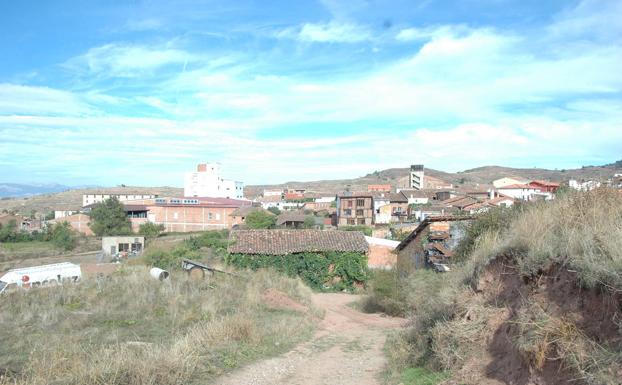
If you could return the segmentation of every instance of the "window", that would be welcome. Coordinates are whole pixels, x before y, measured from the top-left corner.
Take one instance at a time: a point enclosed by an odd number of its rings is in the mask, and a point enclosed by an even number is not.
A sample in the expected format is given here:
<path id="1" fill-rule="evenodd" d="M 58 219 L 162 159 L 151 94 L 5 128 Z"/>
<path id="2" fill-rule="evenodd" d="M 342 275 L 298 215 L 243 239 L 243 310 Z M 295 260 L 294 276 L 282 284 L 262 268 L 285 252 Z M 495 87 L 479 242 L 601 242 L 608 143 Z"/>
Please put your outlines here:
<path id="1" fill-rule="evenodd" d="M 348 219 L 347 222 L 348 225 L 354 225 L 356 224 L 355 219 Z"/>
<path id="2" fill-rule="evenodd" d="M 361 225 L 365 225 L 366 223 L 365 224 L 365 219 L 358 219 L 358 224 Z"/>
<path id="3" fill-rule="evenodd" d="M 347 207 L 351 207 L 349 208 L 353 207 L 353 202 L 350 200 L 348 200 L 346 206 Z"/>
<path id="4" fill-rule="evenodd" d="M 365 199 L 357 199 L 356 202 L 357 207 L 360 207 L 365 206 Z"/>
<path id="5" fill-rule="evenodd" d="M 170 203 L 177 204 L 181 203 L 181 200 L 179 199 L 172 199 L 171 198 Z"/>
<path id="6" fill-rule="evenodd" d="M 347 216 L 351 216 L 352 214 L 352 210 L 350 209 L 344 209 L 344 215 Z"/>
<path id="7" fill-rule="evenodd" d="M 364 216 L 364 210 L 362 209 L 357 209 L 356 212 L 356 216 Z"/>
<path id="8" fill-rule="evenodd" d="M 119 242 L 118 247 L 119 252 L 126 252 L 130 250 L 130 244 L 126 243 L 120 243 Z"/>
<path id="9" fill-rule="evenodd" d="M 213 214 L 210 212 L 208 212 L 208 220 L 212 220 L 213 218 Z"/>

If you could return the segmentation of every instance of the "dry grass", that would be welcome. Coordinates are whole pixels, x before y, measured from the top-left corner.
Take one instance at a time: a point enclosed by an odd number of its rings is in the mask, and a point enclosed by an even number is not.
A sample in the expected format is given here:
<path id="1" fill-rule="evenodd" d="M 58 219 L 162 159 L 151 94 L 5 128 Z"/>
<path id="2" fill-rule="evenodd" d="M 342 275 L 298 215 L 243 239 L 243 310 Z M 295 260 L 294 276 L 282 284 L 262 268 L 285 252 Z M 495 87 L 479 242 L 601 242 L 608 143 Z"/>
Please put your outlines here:
<path id="1" fill-rule="evenodd" d="M 26 384 L 179 384 L 208 383 L 224 372 L 251 360 L 278 353 L 309 336 L 313 327 L 312 317 L 291 311 L 269 309 L 261 302 L 261 293 L 272 286 L 310 307 L 310 291 L 298 280 L 290 279 L 268 271 L 261 271 L 241 279 L 227 276 L 216 277 L 209 282 L 193 283 L 182 273 L 173 273 L 170 282 L 161 282 L 151 279 L 144 268 L 135 267 L 107 279 L 88 281 L 75 285 L 13 293 L 2 298 L 4 311 L 0 313 L 1 330 L 0 367 L 14 372 L 13 378 L 5 379 L 5 383 Z"/>
<path id="2" fill-rule="evenodd" d="M 466 260 L 441 278 L 418 272 L 400 282 L 399 287 L 411 294 L 400 294 L 399 298 L 412 310 L 409 328 L 390 340 L 387 351 L 393 372 L 409 367 L 424 366 L 431 369 L 459 371 L 466 362 L 480 361 L 487 353 L 487 339 L 510 315 L 503 303 L 496 300 L 494 287 L 483 289 L 490 291 L 481 295 L 473 291 L 478 285 L 481 275 L 496 258 L 502 256 L 516 265 L 515 272 L 521 276 L 536 277 L 555 265 L 576 271 L 577 283 L 588 288 L 596 287 L 612 293 L 622 291 L 622 196 L 617 190 L 600 189 L 585 193 L 569 193 L 552 202 L 536 202 L 507 213 L 512 218 L 498 217 L 504 224 L 498 226 L 488 224 L 475 241 Z M 579 383 L 596 384 L 613 384 L 622 374 L 622 356 L 618 339 L 608 346 L 600 345 L 584 334 L 570 319 L 552 316 L 528 298 L 517 304 L 518 313 L 509 320 L 518 324 L 515 346 L 535 372 L 542 369 L 546 361 L 556 362 Z"/>

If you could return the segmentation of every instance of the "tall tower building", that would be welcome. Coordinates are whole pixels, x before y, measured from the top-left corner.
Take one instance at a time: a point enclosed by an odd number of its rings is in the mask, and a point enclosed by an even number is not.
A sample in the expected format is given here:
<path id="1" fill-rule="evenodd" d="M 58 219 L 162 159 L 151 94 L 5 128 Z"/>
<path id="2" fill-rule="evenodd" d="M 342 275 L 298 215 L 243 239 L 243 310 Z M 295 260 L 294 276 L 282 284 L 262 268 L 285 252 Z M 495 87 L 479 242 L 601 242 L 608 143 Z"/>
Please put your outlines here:
<path id="1" fill-rule="evenodd" d="M 410 170 L 410 188 L 420 190 L 424 188 L 424 165 L 411 165 Z"/>
<path id="2" fill-rule="evenodd" d="M 243 182 L 234 181 L 222 178 L 220 174 L 220 165 L 217 163 L 205 163 L 197 165 L 197 171 L 193 172 L 189 172 L 185 174 L 184 192 L 184 197 L 219 197 L 235 199 L 243 199 Z"/>

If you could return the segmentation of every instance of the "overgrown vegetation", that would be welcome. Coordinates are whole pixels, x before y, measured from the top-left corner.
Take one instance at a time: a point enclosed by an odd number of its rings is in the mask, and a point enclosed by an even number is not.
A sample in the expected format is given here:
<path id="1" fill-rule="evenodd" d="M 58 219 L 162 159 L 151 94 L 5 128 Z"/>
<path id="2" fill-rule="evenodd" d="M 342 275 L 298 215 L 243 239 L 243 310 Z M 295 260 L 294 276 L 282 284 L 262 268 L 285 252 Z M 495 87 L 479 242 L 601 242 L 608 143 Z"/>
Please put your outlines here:
<path id="1" fill-rule="evenodd" d="M 147 250 L 143 256 L 144 262 L 148 265 L 157 267 L 168 270 L 180 268 L 182 259 L 189 259 L 203 261 L 218 260 L 222 260 L 226 254 L 228 243 L 228 230 L 215 230 L 213 231 L 207 231 L 195 236 L 189 238 L 177 245 L 171 248 L 151 248 Z"/>
<path id="2" fill-rule="evenodd" d="M 77 234 L 71 228 L 69 224 L 65 222 L 61 222 L 47 228 L 45 230 L 29 232 L 19 229 L 15 220 L 12 220 L 4 226 L 0 225 L 0 242 L 5 243 L 36 242 L 50 242 L 59 249 L 67 251 L 74 249 L 76 242 Z"/>
<path id="3" fill-rule="evenodd" d="M 310 336 L 314 321 L 312 316 L 289 310 L 268 309 L 263 303 L 261 295 L 269 287 L 279 290 L 310 308 L 310 290 L 299 281 L 265 270 L 240 278 L 225 276 L 202 282 L 190 282 L 184 273 L 173 273 L 169 281 L 161 282 L 151 279 L 144 268 L 133 268 L 104 279 L 86 280 L 78 284 L 68 284 L 53 289 L 45 288 L 14 292 L 3 296 L 3 310 L 0 314 L 0 365 L 8 376 L 0 380 L 2 384 L 32 385 L 43 384 L 92 385 L 185 384 L 214 383 L 217 376 L 250 361 L 286 351 L 298 342 Z"/>
<path id="4" fill-rule="evenodd" d="M 254 211 L 248 214 L 245 221 L 246 226 L 250 229 L 267 229 L 274 228 L 276 221 L 276 216 L 262 210 L 257 210 L 259 211 Z"/>
<path id="5" fill-rule="evenodd" d="M 362 225 L 350 225 L 348 226 L 341 226 L 340 225 L 339 230 L 346 231 L 359 231 L 364 233 L 364 235 L 368 236 L 372 236 L 373 230 L 373 228 L 368 226 Z"/>
<path id="6" fill-rule="evenodd" d="M 165 230 L 165 228 L 163 224 L 156 224 L 151 222 L 147 222 L 142 224 L 139 226 L 139 234 L 143 235 L 147 239 L 153 239 L 155 238 Z"/>
<path id="7" fill-rule="evenodd" d="M 317 290 L 352 290 L 357 285 L 362 285 L 368 278 L 367 255 L 355 252 L 330 252 L 322 253 L 307 252 L 281 256 L 267 255 L 231 254 L 226 257 L 227 264 L 243 269 L 249 269 L 256 270 L 266 268 L 273 268 L 292 277 L 299 276 L 310 287 Z"/>
<path id="8" fill-rule="evenodd" d="M 476 383 L 486 375 L 486 368 L 480 367 L 481 373 L 472 372 L 488 357 L 490 339 L 500 333 L 498 344 L 507 344 L 507 352 L 498 354 L 518 354 L 518 362 L 526 366 L 525 375 L 536 375 L 546 364 L 557 365 L 560 376 L 566 375 L 576 384 L 614 384 L 622 370 L 622 324 L 617 320 L 618 329 L 607 337 L 597 337 L 582 330 L 576 319 L 589 316 L 590 312 L 604 312 L 607 301 L 613 302 L 608 319 L 621 319 L 619 293 L 622 289 L 622 218 L 622 194 L 615 190 L 599 189 L 588 192 L 568 192 L 559 195 L 555 201 L 529 203 L 510 209 L 492 210 L 471 223 L 466 229 L 466 236 L 460 245 L 458 254 L 462 261 L 454 265 L 451 273 L 439 274 L 419 270 L 401 279 L 387 272 L 376 274 L 370 284 L 370 295 L 362 305 L 368 310 L 410 315 L 410 327 L 391 339 L 387 349 L 393 378 L 398 382 L 402 373 L 409 368 L 425 368 L 434 372 L 452 370 L 460 383 Z M 534 290 L 551 271 L 569 271 L 567 291 L 574 287 L 601 297 L 602 310 L 590 309 L 586 315 L 563 314 L 558 305 L 546 305 L 551 297 L 534 298 Z M 562 297 L 579 295 L 562 291 Z M 524 285 L 525 291 L 521 294 L 507 290 L 520 290 Z M 515 283 L 502 283 L 516 276 Z M 505 382 L 513 379 L 499 378 Z"/>

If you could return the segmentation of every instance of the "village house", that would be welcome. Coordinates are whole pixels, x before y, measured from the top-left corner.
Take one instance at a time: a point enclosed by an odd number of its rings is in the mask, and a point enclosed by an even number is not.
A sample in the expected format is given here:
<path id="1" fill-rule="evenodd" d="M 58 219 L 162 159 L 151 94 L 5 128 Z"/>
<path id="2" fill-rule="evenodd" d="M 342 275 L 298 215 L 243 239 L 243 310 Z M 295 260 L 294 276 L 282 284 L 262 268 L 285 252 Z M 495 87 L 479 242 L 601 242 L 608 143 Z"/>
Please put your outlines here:
<path id="1" fill-rule="evenodd" d="M 546 193 L 555 193 L 558 188 L 559 188 L 560 184 L 558 183 L 546 181 L 536 180 L 529 182 L 528 185 L 537 189 L 541 192 Z"/>
<path id="2" fill-rule="evenodd" d="M 546 195 L 551 193 L 546 193 L 542 194 L 540 190 L 527 184 L 512 184 L 497 188 L 497 191 L 501 194 L 517 199 L 527 201 L 533 200 L 536 195 Z"/>
<path id="3" fill-rule="evenodd" d="M 115 198 L 122 202 L 157 198 L 159 196 L 156 194 L 146 194 L 130 191 L 121 190 L 112 192 L 102 193 L 82 194 L 82 207 L 84 207 L 98 203 L 111 198 Z"/>
<path id="4" fill-rule="evenodd" d="M 511 185 L 518 185 L 527 184 L 528 182 L 529 181 L 508 177 L 504 177 L 493 181 L 492 183 L 495 188 L 499 188 Z"/>
<path id="5" fill-rule="evenodd" d="M 304 224 L 306 217 L 304 212 L 298 211 L 285 211 L 278 215 L 275 224 L 280 227 L 291 228 L 302 228 Z"/>
<path id="6" fill-rule="evenodd" d="M 412 271 L 414 269 L 433 268 L 439 271 L 447 271 L 449 265 L 453 256 L 453 251 L 464 235 L 463 227 L 460 223 L 473 219 L 473 217 L 464 215 L 460 216 L 450 215 L 443 216 L 427 217 L 397 246 L 395 250 L 397 254 L 397 268 L 402 272 Z"/>
<path id="7" fill-rule="evenodd" d="M 409 214 L 409 206 L 408 199 L 404 194 L 400 192 L 401 193 L 393 193 L 389 194 L 389 204 L 391 208 L 391 222 L 404 222 L 408 218 Z"/>
<path id="8" fill-rule="evenodd" d="M 277 230 L 240 230 L 232 231 L 230 235 L 230 244 L 228 248 L 228 253 L 235 254 L 289 256 L 293 257 L 300 253 L 311 252 L 315 253 L 336 252 L 354 252 L 368 255 L 368 268 L 390 268 L 394 263 L 395 257 L 390 255 L 393 245 L 390 240 L 388 244 L 374 244 L 387 250 L 376 248 L 370 260 L 370 244 L 362 232 L 354 231 L 339 231 L 275 229 Z"/>
<path id="9" fill-rule="evenodd" d="M 374 222 L 374 210 L 373 195 L 370 193 L 357 193 L 347 192 L 337 196 L 336 206 L 337 208 L 337 226 L 360 225 L 371 226 Z"/>
<path id="10" fill-rule="evenodd" d="M 262 212 L 268 215 L 275 215 L 269 211 L 257 206 L 253 206 L 247 205 L 248 206 L 243 206 L 236 209 L 230 214 L 231 219 L 233 224 L 232 226 L 240 225 L 246 223 L 246 217 L 250 214 L 256 212 Z"/>
<path id="11" fill-rule="evenodd" d="M 431 201 L 430 196 L 434 196 L 434 193 L 431 194 L 430 192 L 425 190 L 407 189 L 397 189 L 397 193 L 402 193 L 407 199 L 409 205 L 418 205 L 427 204 Z"/>
<path id="12" fill-rule="evenodd" d="M 147 220 L 152 223 L 164 225 L 166 232 L 186 232 L 225 229 L 229 229 L 234 225 L 239 223 L 235 221 L 231 215 L 238 208 L 251 205 L 251 201 L 223 198 L 158 198 L 153 205 L 146 206 L 147 210 Z"/>
<path id="13" fill-rule="evenodd" d="M 135 236 L 106 236 L 102 237 L 102 250 L 105 255 L 114 255 L 118 253 L 128 253 L 133 252 L 139 254 L 143 251 L 144 247 L 144 237 L 140 236 Z"/>
<path id="14" fill-rule="evenodd" d="M 315 198 L 313 202 L 305 202 L 303 209 L 312 211 L 315 213 L 322 211 L 326 211 L 329 215 L 336 212 L 335 203 L 335 199 L 336 200 L 334 196 L 330 197 L 323 197 Z"/>
<path id="15" fill-rule="evenodd" d="M 81 234 L 88 236 L 94 235 L 93 231 L 89 228 L 90 217 L 83 213 L 77 213 L 72 215 L 64 216 L 47 222 L 50 224 L 53 224 L 66 222 L 75 231 Z"/>
<path id="16" fill-rule="evenodd" d="M 225 179 L 220 175 L 220 164 L 216 163 L 204 163 L 197 165 L 196 171 L 186 173 L 184 180 L 184 196 L 189 197 L 212 197 L 232 199 L 244 199 L 244 186 L 243 182 Z"/>
<path id="17" fill-rule="evenodd" d="M 397 260 L 397 255 L 394 251 L 400 242 L 381 238 L 364 236 L 369 246 L 368 259 L 368 267 L 371 269 L 376 269 L 389 270 L 395 267 Z"/>

